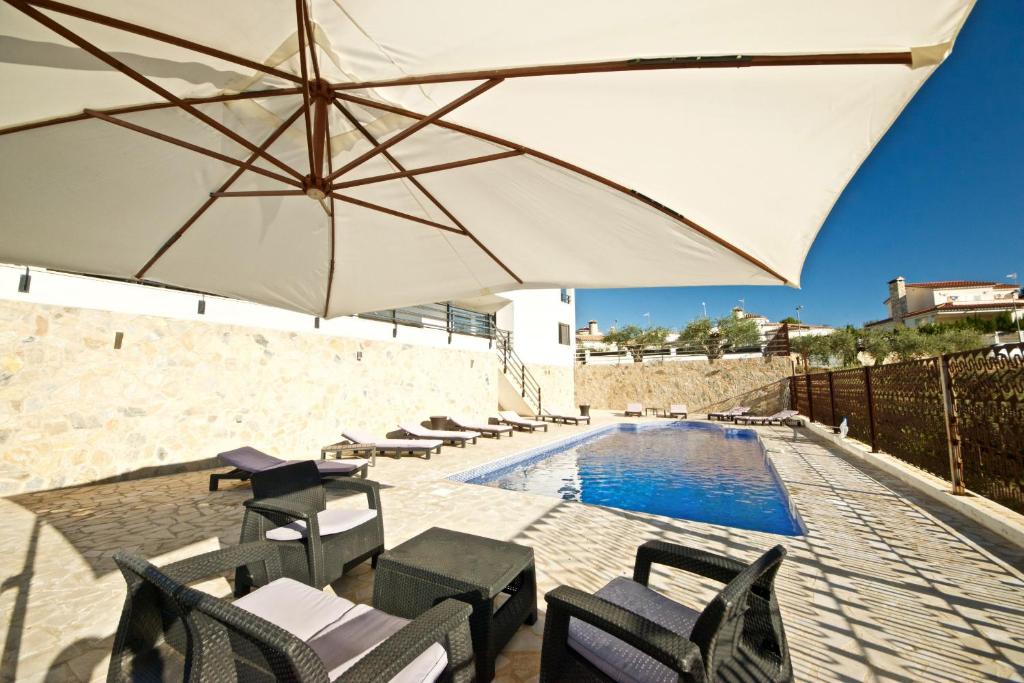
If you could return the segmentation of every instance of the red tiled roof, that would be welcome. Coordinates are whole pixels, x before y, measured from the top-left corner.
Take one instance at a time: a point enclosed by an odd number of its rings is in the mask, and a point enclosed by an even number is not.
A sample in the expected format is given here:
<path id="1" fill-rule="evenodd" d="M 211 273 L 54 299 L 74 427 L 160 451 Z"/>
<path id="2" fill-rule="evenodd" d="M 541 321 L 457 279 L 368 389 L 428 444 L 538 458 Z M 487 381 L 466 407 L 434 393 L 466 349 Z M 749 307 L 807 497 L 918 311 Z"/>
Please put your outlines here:
<path id="1" fill-rule="evenodd" d="M 903 316 L 906 318 L 933 311 L 969 310 L 986 309 L 1015 309 L 1014 299 L 1007 299 L 1003 301 L 975 302 L 948 302 L 911 312 Z"/>
<path id="2" fill-rule="evenodd" d="M 949 288 L 972 287 L 981 287 L 992 286 L 996 288 L 1004 288 L 1015 289 L 1018 285 L 1002 283 L 998 283 L 991 281 L 949 280 L 951 281 L 940 281 L 913 283 L 907 283 L 906 287 L 931 288 Z"/>

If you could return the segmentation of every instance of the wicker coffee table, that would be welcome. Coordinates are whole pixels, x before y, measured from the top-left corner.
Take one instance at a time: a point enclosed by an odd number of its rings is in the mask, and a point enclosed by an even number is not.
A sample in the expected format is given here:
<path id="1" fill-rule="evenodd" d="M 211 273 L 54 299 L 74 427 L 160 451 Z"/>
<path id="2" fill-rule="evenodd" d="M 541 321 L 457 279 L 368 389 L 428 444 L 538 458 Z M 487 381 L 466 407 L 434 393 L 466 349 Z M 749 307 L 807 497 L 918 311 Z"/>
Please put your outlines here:
<path id="1" fill-rule="evenodd" d="M 373 606 L 396 616 L 413 619 L 445 598 L 456 598 L 473 606 L 470 622 L 478 682 L 493 680 L 495 659 L 522 623 L 533 624 L 537 618 L 536 580 L 533 549 L 511 543 L 434 527 L 379 556 L 374 583 Z M 509 598 L 499 605 L 501 594 Z"/>

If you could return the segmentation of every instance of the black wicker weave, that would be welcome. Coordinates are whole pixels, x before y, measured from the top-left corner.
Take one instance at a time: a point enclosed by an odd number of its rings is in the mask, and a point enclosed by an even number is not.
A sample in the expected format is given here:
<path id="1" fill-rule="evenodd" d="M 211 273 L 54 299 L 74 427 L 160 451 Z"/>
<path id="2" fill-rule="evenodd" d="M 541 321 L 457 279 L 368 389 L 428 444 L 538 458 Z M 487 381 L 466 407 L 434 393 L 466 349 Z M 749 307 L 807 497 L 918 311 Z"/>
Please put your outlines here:
<path id="1" fill-rule="evenodd" d="M 240 543 L 265 541 L 267 531 L 301 519 L 307 524 L 308 536 L 296 541 L 275 541 L 280 553 L 284 575 L 320 589 L 339 578 L 353 567 L 369 558 L 376 565 L 376 558 L 384 549 L 383 521 L 378 482 L 349 478 L 322 483 L 314 462 L 300 462 L 256 474 L 252 476 L 253 499 L 246 501 Z M 363 492 L 366 496 L 368 507 L 378 512 L 374 518 L 343 532 L 320 537 L 316 514 L 326 509 L 326 490 Z M 235 596 L 243 595 L 253 588 L 270 582 L 262 568 L 257 566 L 253 568 L 240 567 L 236 575 Z"/>
<path id="2" fill-rule="evenodd" d="M 204 683 L 239 681 L 259 683 L 277 681 L 327 682 L 329 678 L 322 661 L 305 642 L 258 616 L 204 592 L 188 587 L 188 583 L 219 576 L 245 565 L 260 564 L 273 580 L 281 576 L 281 564 L 277 544 L 266 542 L 241 545 L 197 556 L 160 568 L 127 553 L 118 553 L 114 558 L 128 582 L 128 596 L 115 639 L 107 681 L 184 681 Z M 454 600 L 443 601 L 382 642 L 358 662 L 334 680 L 345 683 L 374 683 L 390 680 L 435 642 L 446 649 L 448 664 L 439 680 L 448 683 L 470 683 L 474 675 L 472 646 L 468 620 L 471 607 Z"/>
<path id="3" fill-rule="evenodd" d="M 536 582 L 533 551 L 530 547 L 434 527 L 380 556 L 374 583 L 373 606 L 391 614 L 413 619 L 438 602 L 448 598 L 456 598 L 473 606 L 470 624 L 476 658 L 477 680 L 484 682 L 492 680 L 497 656 L 523 623 L 534 624 L 537 618 Z M 497 605 L 503 593 L 508 598 L 503 604 Z"/>
<path id="4" fill-rule="evenodd" d="M 568 645 L 570 619 L 578 619 L 596 627 L 634 647 L 677 673 L 680 681 L 720 681 L 785 683 L 793 680 L 792 667 L 780 612 L 774 589 L 774 578 L 786 554 L 783 546 L 776 546 L 748 565 L 720 555 L 664 542 L 650 541 L 638 548 L 633 581 L 647 586 L 652 564 L 661 564 L 699 574 L 726 584 L 725 588 L 704 608 L 687 639 L 646 618 L 598 597 L 563 585 L 546 595 L 548 606 L 542 652 L 540 682 L 547 683 L 557 681 L 610 681 L 607 676 L 595 668 Z"/>

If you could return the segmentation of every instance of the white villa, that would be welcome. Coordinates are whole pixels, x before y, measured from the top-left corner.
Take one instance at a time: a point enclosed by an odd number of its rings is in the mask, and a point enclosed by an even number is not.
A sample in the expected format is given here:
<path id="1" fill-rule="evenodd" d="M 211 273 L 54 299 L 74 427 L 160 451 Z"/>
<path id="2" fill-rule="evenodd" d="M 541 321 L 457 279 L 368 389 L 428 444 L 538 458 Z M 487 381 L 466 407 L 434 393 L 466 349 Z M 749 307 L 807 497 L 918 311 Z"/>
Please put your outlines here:
<path id="1" fill-rule="evenodd" d="M 1003 313 L 1009 313 L 1012 319 L 1024 318 L 1024 303 L 1020 297 L 1018 285 L 991 281 L 978 281 L 958 280 L 909 283 L 901 276 L 889 281 L 889 296 L 883 303 L 889 308 L 889 318 L 866 323 L 864 327 L 875 327 L 891 329 L 897 326 L 915 327 L 925 324 L 949 322 L 968 317 L 993 318 Z"/>

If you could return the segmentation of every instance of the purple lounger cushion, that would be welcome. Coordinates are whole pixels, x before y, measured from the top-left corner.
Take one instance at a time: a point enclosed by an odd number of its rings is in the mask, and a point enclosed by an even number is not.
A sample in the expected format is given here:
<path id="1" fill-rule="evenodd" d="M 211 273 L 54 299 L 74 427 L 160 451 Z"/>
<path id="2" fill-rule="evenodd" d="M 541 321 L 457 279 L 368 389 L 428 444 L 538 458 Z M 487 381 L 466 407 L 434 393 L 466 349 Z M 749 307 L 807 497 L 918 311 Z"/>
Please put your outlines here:
<path id="1" fill-rule="evenodd" d="M 268 470 L 295 462 L 281 459 L 270 455 L 249 446 L 245 446 L 218 454 L 222 461 L 240 470 L 252 473 Z M 346 460 L 314 460 L 319 470 L 322 475 L 342 475 L 352 472 L 366 464 L 366 460 L 356 459 L 348 459 Z"/>

